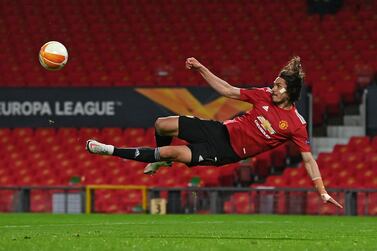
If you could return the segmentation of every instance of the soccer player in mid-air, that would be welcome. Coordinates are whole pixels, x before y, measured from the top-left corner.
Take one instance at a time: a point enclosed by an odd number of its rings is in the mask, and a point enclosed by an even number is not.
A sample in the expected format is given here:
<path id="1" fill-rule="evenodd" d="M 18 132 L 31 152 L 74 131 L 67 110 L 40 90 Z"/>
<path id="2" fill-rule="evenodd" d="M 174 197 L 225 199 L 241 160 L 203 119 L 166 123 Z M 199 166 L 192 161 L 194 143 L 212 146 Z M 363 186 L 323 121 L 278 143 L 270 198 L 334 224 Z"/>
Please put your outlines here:
<path id="1" fill-rule="evenodd" d="M 330 202 L 341 208 L 343 207 L 329 195 L 324 186 L 318 166 L 310 150 L 305 120 L 298 112 L 294 104 L 299 98 L 304 78 L 304 74 L 299 57 L 293 57 L 281 71 L 275 80 L 272 88 L 257 88 L 247 89 L 234 87 L 215 75 L 195 58 L 187 58 L 185 68 L 198 71 L 210 86 L 223 96 L 251 103 L 254 107 L 243 115 L 224 122 L 215 121 L 186 116 L 173 116 L 158 118 L 155 123 L 155 135 L 157 148 L 120 148 L 98 142 L 92 139 L 87 141 L 86 148 L 90 153 L 117 156 L 123 158 L 149 163 L 144 170 L 144 174 L 154 174 L 161 166 L 171 166 L 172 162 L 182 162 L 189 166 L 202 165 L 220 166 L 254 156 L 260 153 L 278 146 L 289 140 L 295 143 L 300 150 L 306 170 L 319 194 L 324 202 Z M 170 146 L 173 136 L 188 141 L 189 145 Z"/>

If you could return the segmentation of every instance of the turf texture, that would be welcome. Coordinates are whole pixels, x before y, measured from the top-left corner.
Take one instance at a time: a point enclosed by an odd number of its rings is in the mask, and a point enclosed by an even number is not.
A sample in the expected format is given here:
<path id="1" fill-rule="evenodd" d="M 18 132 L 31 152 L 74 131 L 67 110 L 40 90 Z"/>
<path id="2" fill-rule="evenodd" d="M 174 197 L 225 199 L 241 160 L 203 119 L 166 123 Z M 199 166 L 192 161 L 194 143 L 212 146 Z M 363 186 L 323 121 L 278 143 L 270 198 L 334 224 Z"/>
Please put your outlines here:
<path id="1" fill-rule="evenodd" d="M 142 215 L 64 215 L 42 214 L 0 214 L 0 250 L 20 250 L 24 251 L 43 250 L 164 250 L 297 250 L 377 250 L 377 217 L 314 216 L 249 215 L 166 215 L 162 216 Z"/>

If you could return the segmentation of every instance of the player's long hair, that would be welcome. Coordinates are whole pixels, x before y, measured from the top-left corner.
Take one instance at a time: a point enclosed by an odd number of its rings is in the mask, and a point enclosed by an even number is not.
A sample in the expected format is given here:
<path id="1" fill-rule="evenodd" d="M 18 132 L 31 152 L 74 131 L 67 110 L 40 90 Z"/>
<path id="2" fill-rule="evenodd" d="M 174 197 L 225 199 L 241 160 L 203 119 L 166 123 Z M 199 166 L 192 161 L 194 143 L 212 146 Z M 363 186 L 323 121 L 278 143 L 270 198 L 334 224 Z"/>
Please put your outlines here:
<path id="1" fill-rule="evenodd" d="M 301 60 L 299 56 L 294 56 L 282 70 L 280 71 L 279 76 L 285 80 L 287 84 L 287 91 L 289 98 L 289 102 L 293 103 L 298 100 L 299 100 L 302 86 L 304 82 L 305 73 L 304 72 L 301 64 Z"/>

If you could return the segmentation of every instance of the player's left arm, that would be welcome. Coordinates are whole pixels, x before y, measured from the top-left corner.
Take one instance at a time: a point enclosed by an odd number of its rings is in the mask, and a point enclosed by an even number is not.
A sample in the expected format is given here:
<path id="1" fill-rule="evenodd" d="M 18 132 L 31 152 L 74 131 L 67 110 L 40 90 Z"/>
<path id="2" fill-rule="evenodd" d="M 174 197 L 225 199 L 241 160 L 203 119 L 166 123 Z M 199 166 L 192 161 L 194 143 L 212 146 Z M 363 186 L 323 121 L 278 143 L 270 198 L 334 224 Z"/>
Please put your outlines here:
<path id="1" fill-rule="evenodd" d="M 316 189 L 325 203 L 330 202 L 341 208 L 343 207 L 329 195 L 326 190 L 323 182 L 319 168 L 311 152 L 309 144 L 308 136 L 306 128 L 306 123 L 303 117 L 297 112 L 297 115 L 302 125 L 293 133 L 292 137 L 292 141 L 297 145 L 300 150 L 304 164 L 308 174 L 312 180 Z"/>
<path id="2" fill-rule="evenodd" d="M 312 180 L 316 189 L 325 203 L 330 202 L 337 206 L 341 208 L 343 208 L 341 204 L 340 204 L 329 195 L 326 190 L 323 182 L 319 168 L 311 152 L 303 152 L 301 153 L 303 160 L 304 164 L 308 174 Z"/>
<path id="3" fill-rule="evenodd" d="M 196 59 L 192 57 L 191 57 L 186 60 L 186 68 L 198 71 L 210 86 L 220 94 L 223 96 L 230 98 L 239 100 L 241 95 L 240 92 L 241 89 L 237 87 L 231 85 L 227 82 L 214 74 L 207 68 Z"/>

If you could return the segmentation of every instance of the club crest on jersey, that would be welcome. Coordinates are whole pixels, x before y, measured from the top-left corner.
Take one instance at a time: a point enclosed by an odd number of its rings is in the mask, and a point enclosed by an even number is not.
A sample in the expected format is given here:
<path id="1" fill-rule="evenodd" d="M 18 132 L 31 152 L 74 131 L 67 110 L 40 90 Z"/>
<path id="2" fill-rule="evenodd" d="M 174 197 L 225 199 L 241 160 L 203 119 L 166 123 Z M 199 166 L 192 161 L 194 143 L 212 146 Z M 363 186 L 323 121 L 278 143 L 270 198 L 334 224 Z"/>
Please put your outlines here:
<path id="1" fill-rule="evenodd" d="M 288 122 L 284 120 L 280 120 L 282 121 L 279 121 L 279 128 L 283 130 L 286 130 L 288 127 Z"/>

